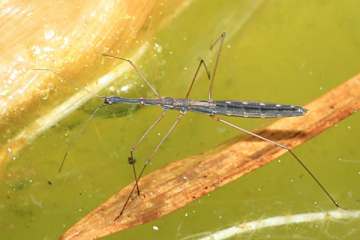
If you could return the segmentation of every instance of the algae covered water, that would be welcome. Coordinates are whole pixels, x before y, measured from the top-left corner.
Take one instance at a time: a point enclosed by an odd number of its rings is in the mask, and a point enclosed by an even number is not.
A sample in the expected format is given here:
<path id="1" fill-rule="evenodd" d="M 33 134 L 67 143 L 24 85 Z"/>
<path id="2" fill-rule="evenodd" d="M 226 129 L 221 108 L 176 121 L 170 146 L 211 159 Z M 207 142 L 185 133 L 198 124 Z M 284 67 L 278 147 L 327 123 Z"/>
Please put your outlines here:
<path id="1" fill-rule="evenodd" d="M 228 32 L 215 82 L 214 93 L 215 99 L 236 99 L 304 105 L 360 72 L 358 57 L 360 50 L 360 17 L 357 10 L 359 5 L 357 0 L 337 1 L 205 1 L 195 1 L 170 25 L 158 34 L 139 64 L 148 77 L 163 96 L 184 97 L 201 56 L 210 62 L 214 57 L 208 49 L 212 41 L 223 31 Z M 0 184 L 0 238 L 5 239 L 55 239 L 66 229 L 113 194 L 132 181 L 132 173 L 127 161 L 130 147 L 161 112 L 156 108 L 107 108 L 96 116 L 81 135 L 82 124 L 99 101 L 95 99 L 39 138 L 8 165 L 4 178 Z M 161 219 L 111 236 L 106 239 L 182 239 L 206 232 L 210 233 L 243 222 L 275 216 L 331 210 L 333 207 L 326 197 L 291 157 L 286 154 L 276 161 L 216 191 Z M 359 115 L 355 114 L 295 150 L 341 204 L 348 209 L 359 209 L 360 153 L 357 146 L 360 135 Z M 161 149 L 150 167 L 150 171 L 182 158 L 206 151 L 238 135 L 234 130 L 210 120 L 205 116 L 189 113 Z M 334 221 L 324 221 L 269 228 L 244 235 L 232 236 L 233 239 L 357 239 L 360 227 L 360 219 Z M 140 163 L 159 141 L 174 119 L 176 113 L 169 113 L 161 124 L 140 148 L 137 157 Z M 127 80 L 119 79 L 118 86 L 134 98 L 152 94 L 140 84 L 128 84 L 136 80 L 135 73 L 128 73 Z M 207 98 L 208 81 L 203 74 L 195 86 L 191 97 L 196 99 Z M 272 120 L 234 119 L 236 123 L 245 128 L 252 129 L 266 126 Z M 63 171 L 58 175 L 57 169 L 67 148 L 67 141 L 72 143 Z"/>

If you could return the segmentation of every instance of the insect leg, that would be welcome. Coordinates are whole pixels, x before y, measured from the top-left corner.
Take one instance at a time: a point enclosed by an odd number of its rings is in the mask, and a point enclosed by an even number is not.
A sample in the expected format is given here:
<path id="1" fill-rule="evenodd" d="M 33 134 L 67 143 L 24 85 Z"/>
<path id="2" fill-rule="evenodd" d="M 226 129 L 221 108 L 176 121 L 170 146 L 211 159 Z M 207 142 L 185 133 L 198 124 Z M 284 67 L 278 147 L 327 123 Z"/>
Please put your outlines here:
<path id="1" fill-rule="evenodd" d="M 244 133 L 252 136 L 262 140 L 268 142 L 288 151 L 290 154 L 302 167 L 311 177 L 320 188 L 323 192 L 328 198 L 335 206 L 336 207 L 341 208 L 337 201 L 334 198 L 324 186 L 312 172 L 303 162 L 291 149 L 284 145 L 266 138 L 247 130 L 227 121 L 220 118 L 216 116 L 211 116 L 211 118 L 226 125 L 236 129 Z"/>
<path id="2" fill-rule="evenodd" d="M 86 120 L 83 124 L 83 125 L 77 136 L 78 137 L 80 137 L 85 131 L 85 130 L 88 126 L 91 121 L 95 116 L 96 112 L 106 105 L 99 105 L 91 114 Z M 70 140 L 70 141 L 67 146 L 66 151 L 58 169 L 58 173 L 60 173 L 62 170 L 65 162 L 67 158 L 70 151 L 70 148 L 73 146 L 72 143 L 75 139 L 75 136 L 71 136 L 73 137 Z"/>
<path id="3" fill-rule="evenodd" d="M 99 105 L 90 115 L 88 119 L 84 122 L 81 129 L 78 134 L 78 137 L 82 135 L 87 127 L 88 125 L 95 116 L 96 112 L 106 105 Z M 75 139 L 75 137 L 72 137 L 66 148 L 66 151 L 60 164 L 58 170 L 59 174 L 62 171 L 64 164 L 69 154 L 72 144 Z M 65 81 L 64 80 L 60 74 L 55 71 L 51 69 L 45 68 L 34 68 L 30 70 L 37 71 L 44 71 L 52 73 L 53 75 L 63 81 Z M 100 96 L 100 98 L 104 98 L 102 97 Z M 85 88 L 84 88 L 85 90 L 87 89 Z"/>
<path id="4" fill-rule="evenodd" d="M 166 112 L 166 110 L 163 110 L 161 114 L 148 128 L 139 139 L 131 148 L 130 152 L 130 156 L 128 158 L 128 162 L 131 166 L 132 165 L 133 172 L 138 195 L 140 195 L 140 192 L 138 184 L 138 180 L 136 171 L 135 167 L 136 159 L 134 158 L 134 154 L 138 147 L 153 128 L 161 121 L 164 116 Z"/>
<path id="5" fill-rule="evenodd" d="M 202 59 L 201 59 L 199 64 L 193 77 L 192 81 L 186 94 L 185 98 L 188 99 L 189 96 L 192 89 L 194 83 L 198 75 L 199 71 L 202 65 L 203 67 L 204 65 L 204 68 L 206 72 L 207 76 L 210 81 L 211 78 L 210 73 L 204 60 Z"/>
<path id="6" fill-rule="evenodd" d="M 209 87 L 208 98 L 209 102 L 212 102 L 213 100 L 213 93 L 212 95 L 213 89 L 213 84 L 216 72 L 218 66 L 221 53 L 225 37 L 226 37 L 226 33 L 224 31 L 213 43 L 210 47 L 210 51 L 211 50 L 219 43 L 219 45 L 216 57 L 212 75 L 210 81 Z"/>
<path id="7" fill-rule="evenodd" d="M 158 98 L 162 98 L 161 97 L 160 95 L 154 86 L 148 81 L 143 73 L 134 63 L 134 62 L 128 59 L 111 55 L 103 53 L 102 55 L 105 57 L 113 58 L 125 61 L 129 63 L 137 73 L 140 77 L 151 90 Z"/>
<path id="8" fill-rule="evenodd" d="M 185 114 L 185 112 L 181 112 L 173 123 L 170 128 L 163 137 L 160 141 L 156 146 L 152 152 L 149 157 L 145 162 L 143 167 L 137 179 L 137 183 L 135 183 L 126 200 L 119 214 L 114 220 L 115 221 L 120 218 L 128 204 L 131 197 L 136 188 L 136 184 L 139 182 L 145 171 L 145 170 L 149 164 L 153 159 L 154 156 L 158 151 L 160 147 L 170 135 L 178 124 L 182 118 Z"/>

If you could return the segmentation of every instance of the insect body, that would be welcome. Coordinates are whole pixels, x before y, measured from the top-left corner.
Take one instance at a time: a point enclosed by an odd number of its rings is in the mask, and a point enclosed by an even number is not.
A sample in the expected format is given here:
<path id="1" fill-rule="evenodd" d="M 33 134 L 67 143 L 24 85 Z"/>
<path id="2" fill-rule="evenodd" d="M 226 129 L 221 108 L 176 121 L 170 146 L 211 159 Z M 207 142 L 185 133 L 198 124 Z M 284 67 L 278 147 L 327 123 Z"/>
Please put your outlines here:
<path id="1" fill-rule="evenodd" d="M 203 113 L 211 115 L 223 115 L 240 117 L 261 118 L 291 117 L 301 116 L 305 114 L 307 110 L 300 106 L 277 104 L 264 103 L 230 100 L 211 101 L 201 100 L 180 99 L 168 97 L 157 99 L 135 98 L 125 98 L 114 96 L 109 97 L 104 97 L 104 103 L 106 104 L 125 103 L 130 104 L 153 105 L 159 105 L 165 110 L 171 109 L 172 110 L 177 110 L 183 112 L 194 112 Z"/>
<path id="2" fill-rule="evenodd" d="M 131 147 L 128 159 L 128 163 L 132 166 L 135 182 L 119 214 L 115 219 L 116 220 L 122 215 L 135 190 L 140 196 L 139 182 L 146 168 L 153 159 L 154 155 L 158 152 L 159 148 L 172 133 L 184 115 L 188 112 L 195 112 L 209 115 L 212 119 L 237 130 L 241 132 L 270 143 L 288 151 L 290 155 L 294 158 L 309 175 L 328 198 L 336 207 L 340 206 L 312 172 L 294 152 L 287 146 L 240 127 L 220 117 L 220 115 L 249 118 L 271 118 L 294 117 L 302 116 L 308 111 L 300 106 L 247 101 L 231 100 L 213 100 L 212 92 L 215 75 L 226 33 L 222 33 L 218 39 L 210 46 L 210 51 L 218 44 L 218 50 L 211 75 L 203 58 L 201 59 L 193 77 L 189 88 L 184 98 L 162 97 L 153 85 L 147 80 L 143 74 L 131 60 L 106 54 L 103 54 L 103 56 L 128 62 L 132 66 L 139 76 L 154 94 L 157 98 L 127 98 L 116 96 L 110 96 L 102 97 L 105 105 L 122 104 L 155 105 L 160 106 L 163 110 L 156 120 L 152 123 L 135 144 Z M 168 110 L 174 110 L 180 112 L 176 119 L 153 150 L 148 156 L 140 172 L 137 172 L 135 166 L 136 161 L 135 154 L 138 147 L 143 141 L 149 133 L 162 119 Z M 202 66 L 206 72 L 209 81 L 208 100 L 193 100 L 189 98 L 190 92 Z M 67 151 L 59 168 L 60 171 L 67 156 Z M 90 119 L 95 116 L 96 111 L 101 107 L 98 107 L 92 114 Z M 50 71 L 47 69 L 33 69 L 36 70 L 45 70 Z"/>
<path id="3" fill-rule="evenodd" d="M 184 98 L 162 97 L 131 60 L 106 54 L 103 54 L 103 56 L 126 61 L 133 67 L 143 81 L 152 91 L 156 98 L 126 98 L 115 96 L 103 97 L 105 105 L 118 104 L 127 104 L 156 105 L 160 106 L 163 110 L 159 116 L 149 127 L 135 144 L 131 148 L 128 163 L 132 166 L 135 182 L 119 214 L 115 219 L 116 220 L 122 215 L 135 190 L 140 195 L 139 182 L 145 170 L 161 146 L 174 130 L 180 121 L 187 112 L 195 112 L 209 115 L 212 119 L 235 129 L 239 131 L 275 145 L 288 151 L 293 158 L 298 162 L 335 206 L 339 208 L 339 205 L 317 178 L 296 154 L 289 148 L 285 145 L 271 140 L 243 128 L 220 117 L 220 115 L 250 118 L 269 118 L 296 117 L 304 115 L 308 110 L 300 106 L 245 101 L 233 100 L 213 100 L 213 84 L 221 52 L 225 37 L 225 33 L 222 33 L 218 39 L 210 46 L 211 51 L 218 43 L 218 50 L 211 75 L 203 58 L 201 59 L 193 77 L 189 88 Z M 135 168 L 135 153 L 139 145 L 149 133 L 163 118 L 167 110 L 175 110 L 180 112 L 176 119 L 148 157 L 138 174 Z M 193 100 L 189 98 L 190 93 L 201 67 L 203 67 L 209 80 L 208 100 Z"/>

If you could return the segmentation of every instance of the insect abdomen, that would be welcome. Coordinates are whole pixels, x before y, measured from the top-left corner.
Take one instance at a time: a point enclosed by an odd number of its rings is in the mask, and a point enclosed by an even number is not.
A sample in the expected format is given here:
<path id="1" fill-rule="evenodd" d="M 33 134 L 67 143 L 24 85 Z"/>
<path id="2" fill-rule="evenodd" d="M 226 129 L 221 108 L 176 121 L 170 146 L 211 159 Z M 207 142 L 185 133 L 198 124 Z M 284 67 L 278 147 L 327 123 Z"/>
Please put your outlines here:
<path id="1" fill-rule="evenodd" d="M 299 106 L 278 104 L 266 103 L 251 102 L 241 101 L 214 101 L 215 107 L 215 114 L 234 116 L 242 117 L 259 118 L 266 118 L 287 117 L 291 117 L 300 116 L 304 115 L 307 110 Z"/>

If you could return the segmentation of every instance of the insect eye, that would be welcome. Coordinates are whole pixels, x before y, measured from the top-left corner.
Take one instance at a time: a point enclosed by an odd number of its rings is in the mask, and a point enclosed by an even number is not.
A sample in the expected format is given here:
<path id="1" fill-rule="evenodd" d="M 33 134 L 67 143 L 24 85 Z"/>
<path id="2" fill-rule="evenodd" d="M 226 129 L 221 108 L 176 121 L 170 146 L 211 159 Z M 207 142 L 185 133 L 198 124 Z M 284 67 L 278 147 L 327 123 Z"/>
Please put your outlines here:
<path id="1" fill-rule="evenodd" d="M 112 102 L 111 98 L 107 97 L 105 98 L 104 99 L 104 103 L 107 104 L 111 105 L 112 103 Z"/>

